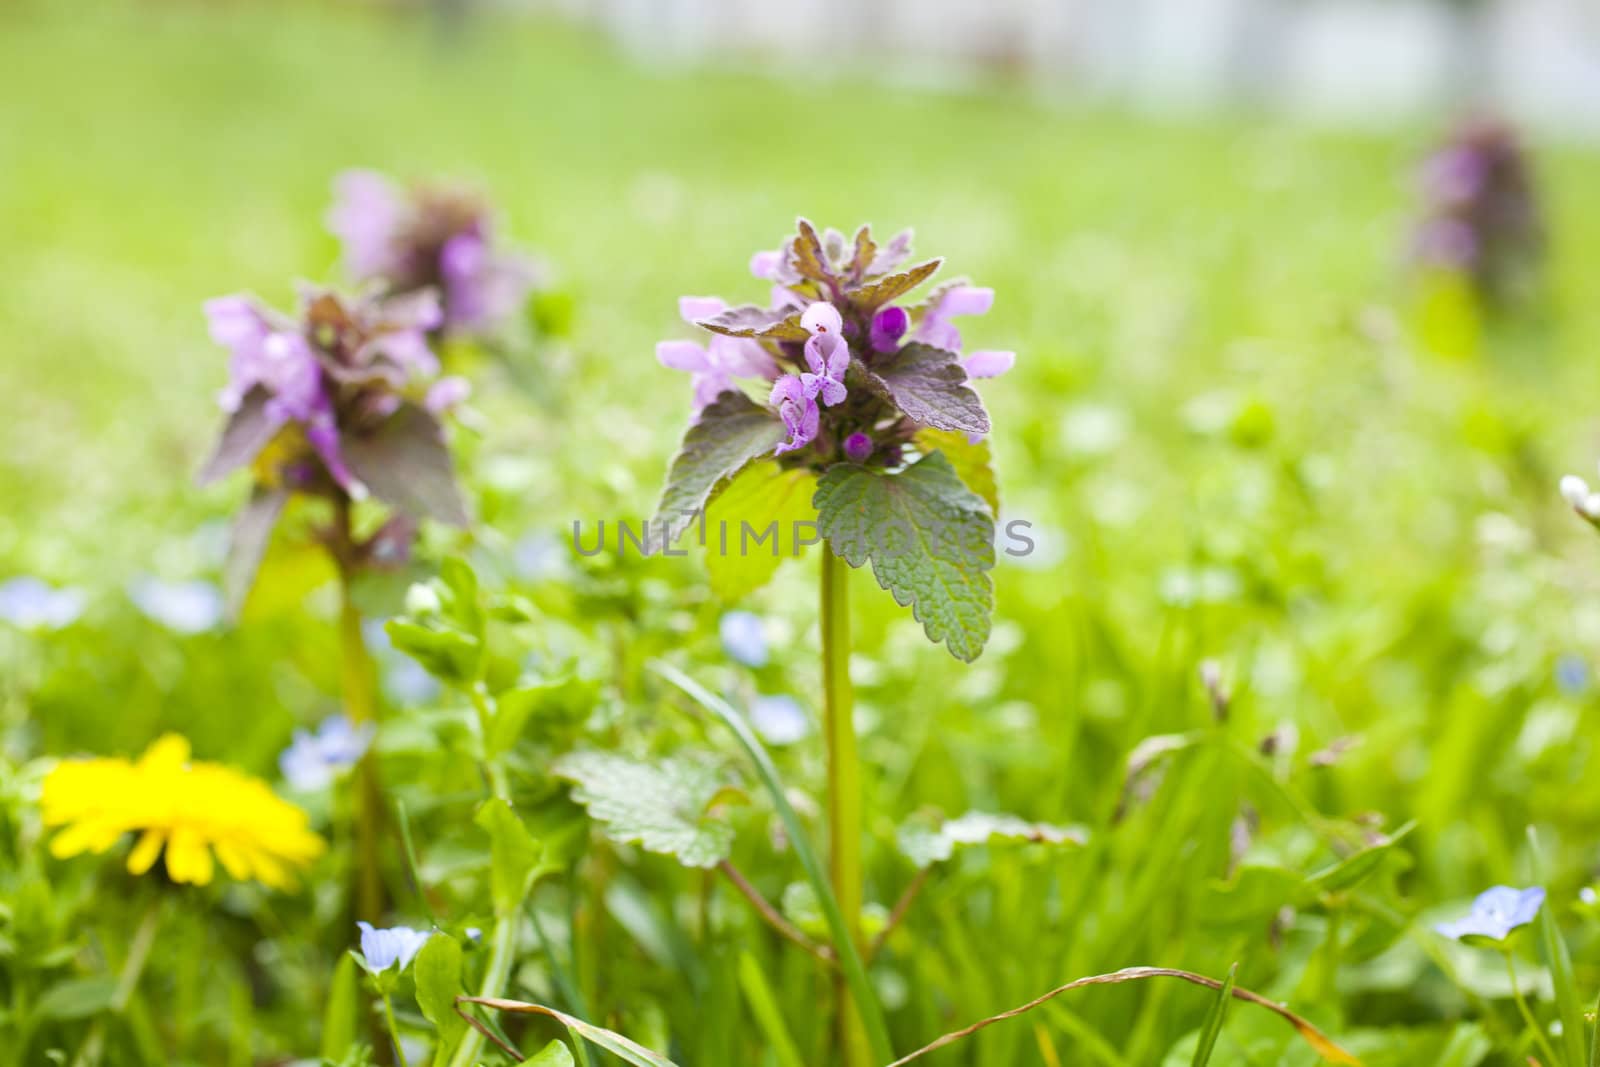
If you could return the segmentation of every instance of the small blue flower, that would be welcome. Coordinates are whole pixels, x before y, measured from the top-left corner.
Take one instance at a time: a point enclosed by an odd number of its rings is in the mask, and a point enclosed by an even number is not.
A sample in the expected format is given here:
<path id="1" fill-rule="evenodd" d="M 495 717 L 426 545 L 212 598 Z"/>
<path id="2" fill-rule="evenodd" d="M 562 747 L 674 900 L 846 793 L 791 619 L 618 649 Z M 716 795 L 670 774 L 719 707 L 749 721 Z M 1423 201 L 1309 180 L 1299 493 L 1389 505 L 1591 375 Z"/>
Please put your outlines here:
<path id="1" fill-rule="evenodd" d="M 325 789 L 366 754 L 375 732 L 372 724 L 364 722 L 358 730 L 344 715 L 334 715 L 323 721 L 316 733 L 296 729 L 291 745 L 280 755 L 279 765 L 285 779 L 296 790 L 308 792 Z"/>
<path id="2" fill-rule="evenodd" d="M 1588 669 L 1584 658 L 1578 654 L 1569 652 L 1560 656 L 1557 662 L 1555 672 L 1557 683 L 1562 692 L 1570 696 L 1582 695 L 1588 685 Z"/>
<path id="3" fill-rule="evenodd" d="M 1495 886 L 1483 892 L 1474 900 L 1470 914 L 1462 919 L 1436 925 L 1435 930 L 1442 935 L 1469 944 L 1497 944 L 1503 942 L 1516 930 L 1532 922 L 1545 901 L 1546 890 L 1538 886 L 1522 889 L 1503 886 Z"/>
<path id="4" fill-rule="evenodd" d="M 812 724 L 799 704 L 793 697 L 785 695 L 762 695 L 752 699 L 749 708 L 749 716 L 752 723 L 765 740 L 776 745 L 792 744 L 804 738 L 811 732 Z"/>
<path id="5" fill-rule="evenodd" d="M 22 629 L 56 630 L 71 625 L 81 615 L 85 599 L 84 594 L 78 589 L 56 589 L 40 579 L 30 576 L 20 576 L 0 584 L 0 619 Z"/>
<path id="6" fill-rule="evenodd" d="M 363 921 L 356 923 L 361 931 L 360 938 L 361 952 L 371 970 L 376 974 L 398 964 L 399 970 L 404 970 L 431 935 L 431 931 L 421 931 L 405 927 L 378 929 Z"/>
<path id="7" fill-rule="evenodd" d="M 755 614 L 745 611 L 729 611 L 722 616 L 719 625 L 719 633 L 724 650 L 731 658 L 747 667 L 762 668 L 768 663 L 769 653 L 761 619 Z"/>
<path id="8" fill-rule="evenodd" d="M 171 582 L 147 576 L 132 583 L 129 588 L 129 595 L 141 612 L 152 620 L 179 634 L 194 635 L 213 629 L 223 620 L 224 603 L 221 591 L 215 584 L 202 580 Z"/>

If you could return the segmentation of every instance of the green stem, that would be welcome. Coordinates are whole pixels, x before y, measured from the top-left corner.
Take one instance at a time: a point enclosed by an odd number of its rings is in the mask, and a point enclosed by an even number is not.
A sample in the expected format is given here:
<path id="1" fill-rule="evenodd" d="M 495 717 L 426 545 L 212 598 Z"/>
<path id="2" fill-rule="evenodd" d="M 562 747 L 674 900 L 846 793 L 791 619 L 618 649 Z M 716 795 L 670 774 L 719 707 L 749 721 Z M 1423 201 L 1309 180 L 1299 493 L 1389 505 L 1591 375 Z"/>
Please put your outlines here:
<path id="1" fill-rule="evenodd" d="M 382 999 L 386 1021 L 397 1059 L 400 1067 L 409 1067 L 407 1062 L 396 1019 L 393 1011 L 391 997 L 385 991 L 382 995 Z"/>
<path id="2" fill-rule="evenodd" d="M 124 1013 L 134 993 L 155 942 L 160 923 L 161 902 L 158 897 L 150 902 L 131 942 L 108 1009 L 111 1014 L 120 1016 Z M 105 1021 L 103 1016 L 96 1020 L 73 1063 L 73 1067 L 87 1067 L 92 1064 L 98 1064 L 103 1053 L 105 1037 Z"/>
<path id="3" fill-rule="evenodd" d="M 1504 951 L 1504 955 L 1511 987 L 1512 996 L 1525 1024 L 1534 1036 L 1547 1063 L 1557 1066 L 1562 1062 L 1555 1054 L 1544 1032 L 1538 1024 L 1520 990 L 1514 966 L 1513 957 L 1511 951 Z"/>
<path id="4" fill-rule="evenodd" d="M 487 689 L 482 681 L 477 681 L 468 689 L 477 718 L 483 761 L 484 774 L 489 784 L 492 795 L 510 803 L 509 783 L 504 769 L 497 759 L 491 757 L 488 750 L 490 731 L 495 712 L 490 708 Z"/>
<path id="5" fill-rule="evenodd" d="M 825 549 L 821 554 L 821 582 L 820 599 L 825 733 L 827 758 L 830 881 L 849 936 L 858 951 L 862 949 L 860 929 L 863 895 L 861 770 L 853 719 L 853 690 L 849 674 L 850 630 L 848 594 L 848 564 Z M 842 973 L 834 976 L 837 1033 L 846 1067 L 870 1067 L 870 1048 L 862 1022 Z"/>
<path id="6" fill-rule="evenodd" d="M 355 909 L 357 918 L 376 923 L 382 921 L 384 908 L 384 890 L 381 871 L 382 793 L 378 777 L 375 753 L 369 749 L 357 771 Z M 341 688 L 346 716 L 353 725 L 374 724 L 378 721 L 377 671 L 363 638 L 361 613 L 352 600 L 351 573 L 347 568 L 340 568 L 341 608 L 339 625 L 341 649 Z"/>
<path id="7" fill-rule="evenodd" d="M 517 914 L 513 912 L 497 919 L 491 942 L 491 953 L 479 996 L 494 998 L 502 995 L 509 980 L 515 953 Z M 482 1048 L 484 1037 L 475 1027 L 467 1031 L 450 1062 L 450 1067 L 473 1067 Z"/>

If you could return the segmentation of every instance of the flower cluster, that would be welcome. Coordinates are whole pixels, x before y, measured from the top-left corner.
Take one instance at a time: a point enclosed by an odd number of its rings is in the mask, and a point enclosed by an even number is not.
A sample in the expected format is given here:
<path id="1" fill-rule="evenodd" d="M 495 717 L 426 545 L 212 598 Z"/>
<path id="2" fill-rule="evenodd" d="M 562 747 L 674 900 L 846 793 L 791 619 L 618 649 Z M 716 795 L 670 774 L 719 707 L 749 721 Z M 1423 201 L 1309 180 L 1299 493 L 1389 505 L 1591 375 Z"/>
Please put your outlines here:
<path id="1" fill-rule="evenodd" d="M 1463 124 L 1449 141 L 1431 155 L 1422 168 L 1421 180 L 1424 214 L 1414 240 L 1414 254 L 1423 265 L 1468 275 L 1482 296 L 1497 303 L 1524 295 L 1535 279 L 1544 248 L 1544 230 L 1530 166 L 1514 131 L 1504 123 L 1480 119 Z"/>
<path id="2" fill-rule="evenodd" d="M 377 284 L 389 296 L 434 290 L 440 295 L 441 316 L 433 328 L 450 337 L 489 335 L 501 330 L 523 306 L 536 281 L 536 270 L 528 258 L 496 248 L 494 220 L 484 200 L 469 190 L 448 185 L 420 185 L 407 191 L 379 173 L 357 169 L 340 175 L 335 181 L 335 202 L 327 218 L 329 229 L 341 241 L 346 270 L 358 282 Z"/>
<path id="3" fill-rule="evenodd" d="M 135 876 L 149 871 L 164 849 L 166 872 L 173 882 L 206 885 L 214 878 L 214 857 L 235 880 L 252 878 L 274 888 L 293 888 L 294 869 L 308 866 L 324 852 L 324 841 L 308 827 L 306 813 L 276 797 L 265 783 L 219 764 L 191 761 L 189 742 L 176 734 L 159 738 L 136 762 L 121 758 L 69 760 L 59 763 L 44 780 L 41 803 L 44 826 L 62 829 L 51 841 L 51 853 L 59 858 L 109 851 L 125 834 L 139 833 L 126 865 Z"/>
<path id="4" fill-rule="evenodd" d="M 931 428 L 981 437 L 989 431 L 988 417 L 969 380 L 1003 374 L 1014 363 L 1014 353 L 988 350 L 965 353 L 956 317 L 986 314 L 993 302 L 993 291 L 952 281 L 911 304 L 905 299 L 939 269 L 940 259 L 901 269 L 911 254 L 909 231 L 878 247 L 865 226 L 849 241 L 837 230 L 818 232 L 802 218 L 797 235 L 776 251 L 757 253 L 751 262 L 751 274 L 772 284 L 768 304 L 730 308 L 717 298 L 685 297 L 679 302 L 682 317 L 714 334 L 705 347 L 689 341 L 660 342 L 656 357 L 667 367 L 692 372 L 697 416 L 746 380 L 783 426 L 784 436 L 773 451 L 819 469 L 837 460 L 894 467 L 902 460 L 904 447 L 918 431 Z"/>

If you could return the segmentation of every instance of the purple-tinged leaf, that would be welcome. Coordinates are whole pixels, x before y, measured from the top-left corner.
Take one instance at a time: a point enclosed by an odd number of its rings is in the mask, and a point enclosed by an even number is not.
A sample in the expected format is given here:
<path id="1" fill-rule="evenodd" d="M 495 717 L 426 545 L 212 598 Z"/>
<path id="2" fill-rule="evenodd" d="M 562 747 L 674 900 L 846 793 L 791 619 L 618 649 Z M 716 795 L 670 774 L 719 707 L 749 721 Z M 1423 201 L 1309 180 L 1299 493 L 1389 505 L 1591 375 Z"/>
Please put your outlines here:
<path id="1" fill-rule="evenodd" d="M 729 309 L 708 319 L 698 320 L 695 324 L 715 333 L 738 338 L 759 338 L 804 343 L 810 335 L 800 324 L 800 313 L 786 309 L 770 309 L 752 305 L 744 305 Z"/>
<path id="2" fill-rule="evenodd" d="M 866 271 L 867 277 L 890 273 L 900 266 L 910 255 L 913 232 L 909 228 L 894 236 L 888 244 L 879 250 Z"/>
<path id="3" fill-rule="evenodd" d="M 977 434 L 988 434 L 990 422 L 979 396 L 968 384 L 968 377 L 955 353 L 915 341 L 883 358 L 874 360 L 864 375 L 869 389 L 895 405 L 919 426 Z"/>
<path id="4" fill-rule="evenodd" d="M 197 476 L 197 483 L 202 486 L 208 485 L 249 464 L 271 441 L 283 423 L 268 416 L 266 409 L 270 395 L 264 387 L 256 386 L 244 397 L 238 409 L 231 414 L 214 451 Z"/>
<path id="5" fill-rule="evenodd" d="M 454 468 L 439 421 L 418 405 L 408 402 L 370 433 L 347 437 L 343 443 L 346 462 L 352 472 L 377 498 L 406 513 L 464 527 L 470 522 L 456 479 Z"/>
<path id="6" fill-rule="evenodd" d="M 720 483 L 738 473 L 752 459 L 771 452 L 785 436 L 784 424 L 768 409 L 756 404 L 742 393 L 729 390 L 701 411 L 698 421 L 688 429 L 677 456 L 673 459 L 653 526 L 652 541 L 653 546 L 663 532 L 669 546 L 693 523 Z"/>
<path id="7" fill-rule="evenodd" d="M 859 283 L 869 272 L 878 252 L 878 247 L 871 237 L 870 226 L 864 224 L 858 229 L 853 242 L 853 254 L 848 267 L 848 274 L 854 282 Z"/>
<path id="8" fill-rule="evenodd" d="M 835 279 L 820 239 L 809 220 L 802 218 L 797 221 L 798 234 L 792 243 L 792 253 L 791 267 L 803 277 L 824 285 L 831 285 Z"/>
<path id="9" fill-rule="evenodd" d="M 290 495 L 288 488 L 259 486 L 254 487 L 251 497 L 236 517 L 232 526 L 223 575 L 224 601 L 228 617 L 236 620 L 243 608 L 269 544 L 278 519 Z"/>
<path id="10" fill-rule="evenodd" d="M 869 315 L 882 306 L 891 303 L 915 288 L 934 274 L 942 264 L 943 260 L 936 258 L 901 273 L 890 275 L 847 294 L 849 300 L 862 314 Z"/>

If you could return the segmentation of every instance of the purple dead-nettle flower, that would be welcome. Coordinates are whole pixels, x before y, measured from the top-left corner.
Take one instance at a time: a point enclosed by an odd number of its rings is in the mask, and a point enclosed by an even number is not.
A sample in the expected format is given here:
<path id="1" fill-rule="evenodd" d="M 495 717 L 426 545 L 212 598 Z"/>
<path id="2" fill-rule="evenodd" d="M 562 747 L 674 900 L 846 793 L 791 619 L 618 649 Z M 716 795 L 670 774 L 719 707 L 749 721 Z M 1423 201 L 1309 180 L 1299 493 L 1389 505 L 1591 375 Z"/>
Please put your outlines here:
<path id="1" fill-rule="evenodd" d="M 1528 296 L 1537 283 L 1545 246 L 1544 228 L 1530 161 L 1513 128 L 1502 122 L 1478 118 L 1463 124 L 1422 165 L 1419 183 L 1423 209 L 1412 240 L 1412 257 L 1424 266 L 1467 275 L 1484 300 L 1496 305 Z"/>
<path id="2" fill-rule="evenodd" d="M 657 358 L 665 367 L 691 372 L 694 395 L 694 407 L 697 414 L 724 392 L 736 389 L 735 379 L 775 379 L 779 372 L 773 357 L 756 341 L 716 334 L 704 346 L 692 341 L 664 341 L 657 344 Z M 679 300 L 680 316 L 690 324 L 722 314 L 728 306 L 719 298 L 685 296 Z"/>
<path id="3" fill-rule="evenodd" d="M 229 379 L 218 400 L 228 419 L 215 451 L 199 476 L 203 485 L 247 466 L 254 473 L 255 493 L 237 521 L 230 550 L 228 602 L 238 609 L 281 509 L 292 495 L 320 497 L 342 504 L 373 495 L 396 512 L 371 543 L 338 545 L 344 566 L 402 564 L 417 520 L 431 518 L 463 526 L 467 521 L 438 416 L 465 398 L 465 382 L 437 378 L 441 366 L 428 341 L 443 319 L 439 301 L 431 288 L 385 299 L 374 294 L 355 298 L 304 286 L 297 315 L 287 316 L 243 295 L 210 300 L 205 309 L 213 338 L 230 351 Z"/>
<path id="4" fill-rule="evenodd" d="M 843 448 L 846 458 L 850 461 L 856 463 L 862 463 L 871 455 L 874 449 L 874 444 L 871 437 L 865 433 L 858 431 L 849 435 L 845 440 Z"/>
<path id="5" fill-rule="evenodd" d="M 342 243 L 346 269 L 357 282 L 378 284 L 389 296 L 435 289 L 442 297 L 442 316 L 437 328 L 450 337 L 495 334 L 517 314 L 538 279 L 532 261 L 496 247 L 494 220 L 485 200 L 468 189 L 444 185 L 419 185 L 407 190 L 379 173 L 357 170 L 343 173 L 335 180 L 335 202 L 327 217 L 328 228 Z"/>
<path id="6" fill-rule="evenodd" d="M 1470 913 L 1461 919 L 1436 925 L 1435 930 L 1441 935 L 1470 944 L 1501 945 L 1514 931 L 1533 922 L 1545 900 L 1546 892 L 1541 886 L 1520 889 L 1504 886 L 1495 886 L 1481 893 L 1474 901 Z"/>

